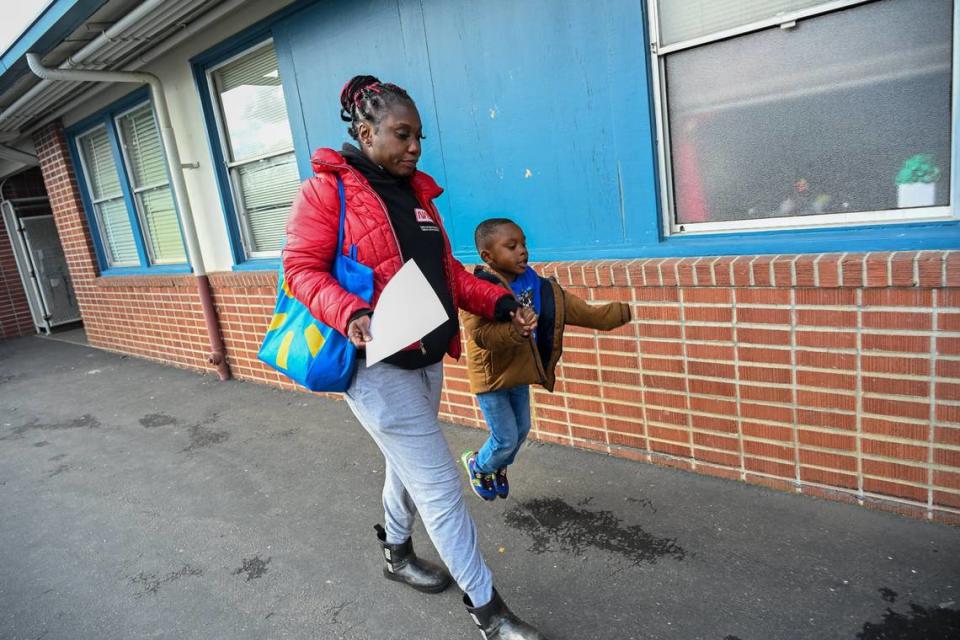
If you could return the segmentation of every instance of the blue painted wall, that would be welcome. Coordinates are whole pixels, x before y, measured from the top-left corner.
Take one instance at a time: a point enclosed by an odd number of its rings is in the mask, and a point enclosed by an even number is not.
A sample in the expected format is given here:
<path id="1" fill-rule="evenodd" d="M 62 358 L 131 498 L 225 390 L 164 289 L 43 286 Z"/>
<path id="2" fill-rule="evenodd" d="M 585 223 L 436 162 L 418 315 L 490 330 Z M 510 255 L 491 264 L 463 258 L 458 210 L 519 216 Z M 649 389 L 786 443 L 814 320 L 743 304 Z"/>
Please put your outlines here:
<path id="1" fill-rule="evenodd" d="M 448 189 L 439 202 L 459 257 L 474 260 L 472 232 L 477 221 L 496 214 L 514 217 L 525 227 L 535 260 L 563 260 L 618 257 L 927 249 L 960 247 L 960 227 L 955 223 L 890 225 L 664 238 L 661 234 L 645 18 L 640 0 L 568 1 L 368 0 L 317 2 L 272 23 L 302 176 L 310 176 L 309 155 L 317 146 L 339 147 L 347 138 L 337 99 L 342 84 L 356 73 L 370 73 L 405 87 L 418 103 L 427 137 L 421 167 Z"/>

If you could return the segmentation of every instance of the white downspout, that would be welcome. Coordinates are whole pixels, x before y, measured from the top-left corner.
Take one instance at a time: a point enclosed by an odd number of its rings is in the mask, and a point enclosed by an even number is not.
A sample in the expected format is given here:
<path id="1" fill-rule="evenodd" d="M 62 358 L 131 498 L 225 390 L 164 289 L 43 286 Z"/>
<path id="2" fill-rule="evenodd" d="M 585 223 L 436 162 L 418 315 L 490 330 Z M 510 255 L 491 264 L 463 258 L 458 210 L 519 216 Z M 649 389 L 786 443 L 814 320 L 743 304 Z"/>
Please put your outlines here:
<path id="1" fill-rule="evenodd" d="M 26 58 L 31 71 L 41 79 L 50 80 L 93 82 L 112 82 L 146 84 L 150 87 L 180 221 L 185 237 L 189 257 L 194 273 L 197 277 L 213 353 L 208 360 L 217 366 L 222 380 L 228 379 L 230 375 L 223 351 L 222 337 L 210 293 L 207 275 L 200 248 L 192 210 L 186 188 L 180 156 L 170 120 L 166 99 L 161 81 L 153 74 L 145 72 L 127 72 L 66 69 L 56 69 L 43 66 L 39 54 L 27 53 Z"/>

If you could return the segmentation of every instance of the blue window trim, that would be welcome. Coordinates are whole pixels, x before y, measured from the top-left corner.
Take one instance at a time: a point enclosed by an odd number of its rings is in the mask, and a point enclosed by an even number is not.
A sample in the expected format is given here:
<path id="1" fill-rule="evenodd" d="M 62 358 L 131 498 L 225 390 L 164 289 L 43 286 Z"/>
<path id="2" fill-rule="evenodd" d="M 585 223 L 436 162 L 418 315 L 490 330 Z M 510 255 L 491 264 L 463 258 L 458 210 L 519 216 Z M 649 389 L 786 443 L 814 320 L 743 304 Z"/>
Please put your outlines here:
<path id="1" fill-rule="evenodd" d="M 120 147 L 119 135 L 116 129 L 115 119 L 120 114 L 131 109 L 144 102 L 152 102 L 148 87 L 143 87 L 132 92 L 100 111 L 78 122 L 65 130 L 70 156 L 74 166 L 82 202 L 96 253 L 100 275 L 106 277 L 192 273 L 192 267 L 189 263 L 189 257 L 182 263 L 151 265 L 144 240 L 140 218 L 137 212 L 132 188 Z M 106 258 L 105 245 L 101 237 L 83 168 L 77 138 L 99 126 L 104 126 L 108 136 L 122 191 L 137 249 L 140 265 L 135 266 L 111 267 Z M 181 240 L 184 233 L 181 228 Z M 178 214 L 178 228 L 180 223 Z"/>
<path id="2" fill-rule="evenodd" d="M 280 265 L 280 258 L 248 258 L 245 254 L 237 213 L 235 206 L 214 105 L 207 78 L 207 73 L 209 69 L 273 37 L 274 24 L 317 0 L 298 0 L 196 56 L 190 60 L 196 88 L 200 99 L 204 128 L 215 175 L 219 198 L 230 245 L 234 271 L 276 271 Z M 287 105 L 288 121 L 290 125 L 301 181 L 313 174 L 299 160 L 306 141 L 301 119 L 294 118 L 293 97 L 298 95 L 295 91 L 296 80 L 292 73 L 285 73 L 285 69 L 293 69 L 289 52 L 274 39 L 274 46 L 278 59 L 281 80 Z"/>

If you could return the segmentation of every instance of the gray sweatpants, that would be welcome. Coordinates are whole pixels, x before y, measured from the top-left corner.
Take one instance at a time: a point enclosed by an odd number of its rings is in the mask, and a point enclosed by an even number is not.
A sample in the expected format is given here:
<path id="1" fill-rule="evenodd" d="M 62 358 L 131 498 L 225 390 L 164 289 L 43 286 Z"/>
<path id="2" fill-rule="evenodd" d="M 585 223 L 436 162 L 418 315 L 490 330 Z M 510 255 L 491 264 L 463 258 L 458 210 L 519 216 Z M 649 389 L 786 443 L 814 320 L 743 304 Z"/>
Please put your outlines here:
<path id="1" fill-rule="evenodd" d="M 418 511 L 432 541 L 455 581 L 474 603 L 488 603 L 492 597 L 492 575 L 480 553 L 476 526 L 466 508 L 458 469 L 437 420 L 443 380 L 442 363 L 416 370 L 406 370 L 381 362 L 369 368 L 361 361 L 354 379 L 345 395 L 348 405 L 383 453 L 386 465 L 383 495 L 387 543 L 400 544 L 409 537 Z"/>

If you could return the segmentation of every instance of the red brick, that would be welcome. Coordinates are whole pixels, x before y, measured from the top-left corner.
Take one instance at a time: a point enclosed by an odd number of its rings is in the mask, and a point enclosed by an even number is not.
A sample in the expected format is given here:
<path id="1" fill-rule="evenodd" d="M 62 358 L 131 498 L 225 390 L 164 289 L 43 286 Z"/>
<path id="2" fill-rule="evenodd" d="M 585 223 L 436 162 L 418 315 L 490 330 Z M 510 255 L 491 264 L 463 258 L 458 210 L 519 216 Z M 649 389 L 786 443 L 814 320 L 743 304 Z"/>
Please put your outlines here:
<path id="1" fill-rule="evenodd" d="M 899 400 L 875 398 L 862 398 L 863 412 L 888 416 L 920 419 L 929 418 L 930 408 L 929 403 L 914 402 Z"/>
<path id="2" fill-rule="evenodd" d="M 862 326 L 866 328 L 881 329 L 922 330 L 932 330 L 932 313 L 907 313 L 885 312 L 869 312 L 865 311 L 862 315 Z"/>
<path id="3" fill-rule="evenodd" d="M 919 501 L 925 501 L 927 496 L 927 489 L 892 482 L 870 478 L 864 478 L 864 490 L 868 492 L 894 496 Z"/>
<path id="4" fill-rule="evenodd" d="M 869 393 L 874 393 L 892 395 L 927 397 L 929 394 L 929 383 L 924 381 L 873 377 L 865 376 L 862 379 L 862 391 Z"/>
<path id="5" fill-rule="evenodd" d="M 803 465 L 818 466 L 841 471 L 854 472 L 857 470 L 857 462 L 856 457 L 849 455 L 843 455 L 809 450 L 801 448 L 799 452 L 800 462 Z"/>
<path id="6" fill-rule="evenodd" d="M 805 310 L 801 309 L 797 311 L 797 324 L 805 326 L 819 326 L 849 328 L 855 327 L 857 323 L 857 315 L 855 311 L 817 310 Z"/>
<path id="7" fill-rule="evenodd" d="M 768 345 L 786 345 L 790 344 L 790 331 L 744 328 L 738 328 L 737 333 L 737 338 L 740 343 Z"/>
<path id="8" fill-rule="evenodd" d="M 764 385 L 755 385 L 741 384 L 739 388 L 739 393 L 742 400 L 761 402 L 771 402 L 775 403 L 788 404 L 793 402 L 793 389 L 790 387 L 775 387 Z"/>
<path id="9" fill-rule="evenodd" d="M 863 350 L 880 351 L 887 351 L 907 353 L 929 353 L 930 349 L 930 338 L 926 336 L 896 335 L 870 334 L 865 334 L 861 337 Z"/>
<path id="10" fill-rule="evenodd" d="M 798 440 L 801 445 L 845 451 L 856 451 L 856 438 L 851 435 L 847 435 L 810 431 L 802 429 L 798 431 Z"/>
<path id="11" fill-rule="evenodd" d="M 728 323 L 732 321 L 733 312 L 731 307 L 702 307 L 686 306 L 683 311 L 685 322 L 692 322 Z"/>
<path id="12" fill-rule="evenodd" d="M 920 425 L 864 416 L 861 420 L 861 427 L 863 432 L 873 434 L 920 441 L 927 441 L 929 434 L 929 425 Z"/>
<path id="13" fill-rule="evenodd" d="M 732 300 L 732 290 L 727 288 L 691 288 L 682 290 L 683 299 L 685 304 L 718 304 L 729 305 Z"/>
<path id="14" fill-rule="evenodd" d="M 738 306 L 761 305 L 775 305 L 780 306 L 789 305 L 791 300 L 791 293 L 789 289 L 762 288 L 736 289 L 736 301 Z"/>
<path id="15" fill-rule="evenodd" d="M 936 349 L 938 354 L 943 355 L 950 355 L 955 356 L 960 355 L 960 338 L 939 336 L 938 335 L 936 343 Z"/>
<path id="16" fill-rule="evenodd" d="M 932 307 L 932 292 L 928 290 L 887 289 L 867 289 L 863 291 L 862 303 L 864 307 L 877 306 L 890 307 L 895 306 Z"/>
<path id="17" fill-rule="evenodd" d="M 790 325 L 790 309 L 757 308 L 749 307 L 737 307 L 737 322 L 743 324 L 769 324 Z"/>
<path id="18" fill-rule="evenodd" d="M 864 372 L 908 375 L 929 376 L 930 358 L 889 357 L 864 355 L 861 359 L 861 368 Z"/>
<path id="19" fill-rule="evenodd" d="M 805 482 L 811 482 L 853 489 L 857 488 L 857 476 L 853 475 L 813 468 L 805 466 L 800 466 L 800 479 Z M 813 493 L 806 489 L 805 489 L 805 493 Z"/>
<path id="20" fill-rule="evenodd" d="M 742 346 L 737 348 L 737 356 L 741 361 L 762 363 L 769 364 L 780 364 L 787 365 L 791 364 L 792 358 L 791 351 L 787 349 L 778 349 L 759 347 L 748 347 Z"/>
<path id="21" fill-rule="evenodd" d="M 785 463 L 748 457 L 744 457 L 744 464 L 745 468 L 752 471 L 785 478 L 793 478 L 795 474 L 795 469 L 794 465 Z"/>
<path id="22" fill-rule="evenodd" d="M 856 376 L 852 374 L 816 372 L 801 370 L 797 374 L 797 384 L 801 386 L 806 386 L 830 389 L 843 390 L 851 391 L 856 389 Z"/>
<path id="23" fill-rule="evenodd" d="M 865 259 L 866 275 L 866 281 L 865 285 L 868 287 L 884 287 L 889 285 L 889 265 L 890 253 L 872 253 L 867 255 Z"/>
<path id="24" fill-rule="evenodd" d="M 797 414 L 797 422 L 803 425 L 847 430 L 852 431 L 856 429 L 856 415 L 849 413 L 842 413 L 827 411 L 815 411 L 807 409 L 798 409 Z"/>
<path id="25" fill-rule="evenodd" d="M 857 303 L 855 290 L 849 289 L 798 289 L 796 292 L 796 304 L 799 306 L 827 306 L 831 307 L 842 306 L 853 306 Z"/>
<path id="26" fill-rule="evenodd" d="M 690 393 L 705 395 L 724 396 L 734 397 L 736 393 L 735 384 L 716 381 L 697 379 L 691 379 L 688 384 Z"/>
<path id="27" fill-rule="evenodd" d="M 688 325 L 684 327 L 685 336 L 687 340 L 706 341 L 732 341 L 733 337 L 733 332 L 732 327 L 722 326 L 694 326 Z"/>
<path id="28" fill-rule="evenodd" d="M 868 455 L 920 462 L 926 461 L 928 457 L 928 446 L 911 445 L 863 438 L 861 441 L 861 450 L 864 455 Z M 910 479 L 903 476 L 901 479 Z"/>
<path id="29" fill-rule="evenodd" d="M 743 445 L 744 454 L 748 455 L 779 459 L 785 461 L 794 461 L 794 450 L 792 446 L 787 446 L 763 442 L 748 440 L 744 440 Z"/>
<path id="30" fill-rule="evenodd" d="M 700 462 L 707 462 L 734 468 L 739 467 L 739 456 L 736 454 L 705 449 L 695 448 L 693 456 Z M 697 472 L 724 477 L 730 479 L 738 479 L 739 473 L 734 470 L 725 470 L 700 464 L 697 468 Z"/>
<path id="31" fill-rule="evenodd" d="M 833 394 L 802 390 L 798 390 L 797 395 L 797 404 L 801 406 L 819 409 L 833 409 L 845 411 L 854 411 L 856 407 L 856 399 L 853 395 Z"/>
<path id="32" fill-rule="evenodd" d="M 857 345 L 857 337 L 855 333 L 851 332 L 798 331 L 796 333 L 796 344 L 801 347 L 806 347 L 824 349 L 855 349 Z"/>
<path id="33" fill-rule="evenodd" d="M 729 433 L 737 433 L 737 421 L 733 419 L 727 419 L 695 414 L 691 416 L 692 428 Z"/>
<path id="34" fill-rule="evenodd" d="M 800 367 L 806 367 L 822 369 L 855 370 L 856 366 L 856 356 L 853 354 L 835 353 L 831 352 L 799 350 L 796 352 L 797 364 Z"/>
<path id="35" fill-rule="evenodd" d="M 784 442 L 789 443 L 793 443 L 793 433 L 791 428 L 782 426 L 751 422 L 743 422 L 741 426 L 741 430 L 744 437 L 759 438 Z"/>

